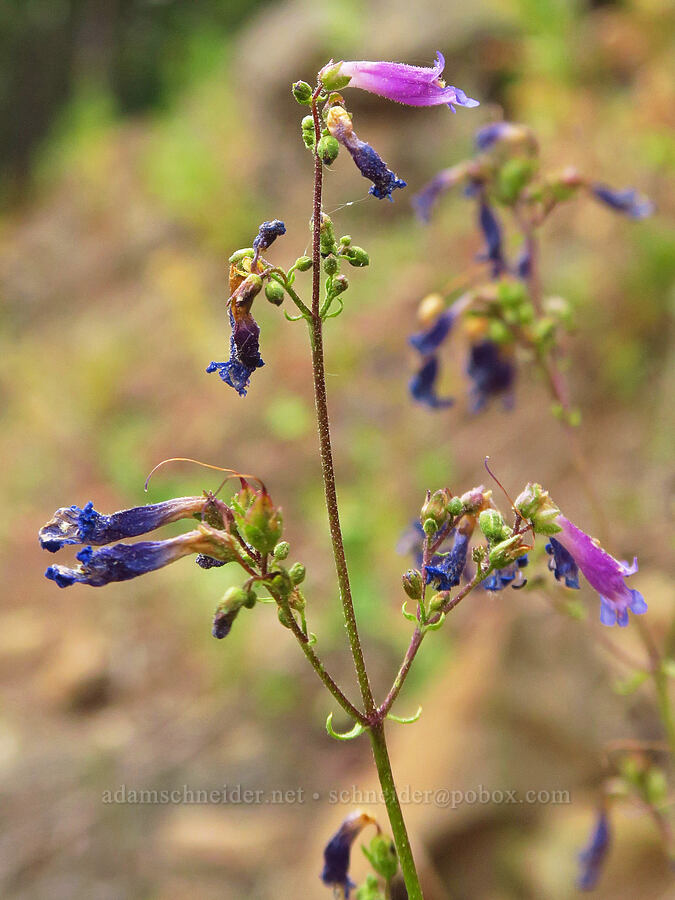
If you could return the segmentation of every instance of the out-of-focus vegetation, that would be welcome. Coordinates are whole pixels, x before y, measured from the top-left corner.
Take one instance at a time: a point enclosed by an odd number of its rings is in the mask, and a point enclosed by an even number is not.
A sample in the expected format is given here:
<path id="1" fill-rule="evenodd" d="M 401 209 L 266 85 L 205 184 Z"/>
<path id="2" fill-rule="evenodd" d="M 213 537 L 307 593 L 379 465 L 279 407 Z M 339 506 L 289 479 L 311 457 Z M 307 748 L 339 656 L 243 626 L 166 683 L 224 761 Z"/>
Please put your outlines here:
<path id="1" fill-rule="evenodd" d="M 186 561 L 128 584 L 60 591 L 41 577 L 48 557 L 36 547 L 36 530 L 56 507 L 91 500 L 104 512 L 141 503 L 146 472 L 165 456 L 187 456 L 261 475 L 284 510 L 293 556 L 307 564 L 309 614 L 328 664 L 351 684 L 328 544 L 312 421 L 311 379 L 305 333 L 262 302 L 257 312 L 265 361 L 244 401 L 203 369 L 227 349 L 226 256 L 249 244 L 261 220 L 280 216 L 288 228 L 269 256 L 288 265 L 307 248 L 312 163 L 299 138 L 300 111 L 287 88 L 331 58 L 430 61 L 437 47 L 446 54 L 448 79 L 483 101 L 477 112 L 408 109 L 359 92 L 349 94 L 360 132 L 415 191 L 438 169 L 465 157 L 475 128 L 501 114 L 537 130 L 547 167 L 570 164 L 613 185 L 638 187 L 658 202 L 655 218 L 635 224 L 582 200 L 565 208 L 546 231 L 542 260 L 546 291 L 570 297 L 579 312 L 568 375 L 583 415 L 582 440 L 611 524 L 613 553 L 640 556 L 639 586 L 657 632 L 672 614 L 666 507 L 672 439 L 672 310 L 675 257 L 673 230 L 673 14 L 666 0 L 589 3 L 560 0 L 483 0 L 440 5 L 402 2 L 134 3 L 17 2 L 0 5 L 0 161 L 5 205 L 0 227 L 0 438 L 4 601 L 0 623 L 3 896 L 29 898 L 320 897 L 328 892 L 318 883 L 321 844 L 347 811 L 328 802 L 328 790 L 373 786 L 366 744 L 334 745 L 322 729 L 329 702 L 293 643 L 264 608 L 242 618 L 222 644 L 210 637 L 210 616 L 228 581 L 219 570 L 205 572 Z M 554 614 L 543 580 L 530 590 L 481 597 L 457 611 L 454 623 L 429 640 L 400 701 L 402 714 L 415 710 L 422 686 L 429 692 L 420 723 L 392 734 L 392 754 L 402 787 L 568 789 L 572 804 L 446 808 L 411 804 L 408 814 L 432 897 L 572 898 L 576 852 L 587 839 L 606 740 L 660 737 L 647 685 L 627 700 L 611 690 L 621 672 L 593 641 L 591 627 Z M 465 200 L 449 196 L 428 230 L 415 223 L 404 191 L 393 204 L 377 203 L 349 160 L 340 158 L 326 178 L 326 205 L 339 229 L 371 252 L 371 268 L 354 272 L 344 314 L 327 330 L 328 371 L 342 516 L 358 611 L 377 691 L 387 688 L 407 641 L 395 545 L 428 486 L 463 490 L 485 479 L 485 454 L 514 493 L 529 479 L 541 480 L 567 514 L 590 531 L 595 525 L 539 381 L 520 379 L 515 410 L 470 416 L 464 403 L 435 416 L 409 403 L 405 382 L 416 361 L 405 345 L 420 297 L 461 275 L 480 247 Z M 650 822 L 636 810 L 617 816 L 617 843 L 597 896 L 657 898 L 673 889 Z M 100 797 L 124 784 L 135 789 L 304 788 L 306 802 L 280 805 L 105 805 Z M 218 479 L 184 464 L 166 468 L 151 483 L 150 501 L 216 486 Z M 461 361 L 446 364 L 447 391 L 463 395 Z M 582 594 L 592 621 L 597 617 L 597 599 L 589 589 Z M 630 628 L 616 640 L 638 650 Z"/>

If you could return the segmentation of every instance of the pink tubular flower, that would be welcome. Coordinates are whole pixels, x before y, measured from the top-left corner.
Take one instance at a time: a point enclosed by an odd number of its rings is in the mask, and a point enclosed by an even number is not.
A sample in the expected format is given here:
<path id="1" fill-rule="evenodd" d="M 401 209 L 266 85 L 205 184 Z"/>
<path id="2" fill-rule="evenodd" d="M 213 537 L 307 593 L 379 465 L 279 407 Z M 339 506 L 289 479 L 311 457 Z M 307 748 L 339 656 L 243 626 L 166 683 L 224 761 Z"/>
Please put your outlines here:
<path id="1" fill-rule="evenodd" d="M 380 61 L 343 61 L 336 63 L 330 63 L 321 70 L 320 77 L 329 90 L 339 90 L 345 86 L 356 87 L 374 93 L 394 101 L 413 106 L 429 106 L 446 104 L 455 112 L 453 104 L 470 108 L 478 106 L 479 102 L 466 96 L 462 90 L 445 84 L 441 77 L 445 63 L 443 55 L 438 51 L 434 67 L 420 67 L 399 63 Z"/>
<path id="2" fill-rule="evenodd" d="M 562 515 L 558 515 L 554 520 L 561 530 L 555 534 L 555 540 L 566 549 L 589 583 L 600 594 L 601 604 L 601 623 L 610 626 L 616 624 L 623 626 L 629 625 L 628 610 L 636 614 L 641 614 L 647 611 L 647 603 L 638 591 L 627 586 L 625 578 L 637 572 L 638 566 L 636 557 L 632 565 L 616 560 L 582 531 Z"/>

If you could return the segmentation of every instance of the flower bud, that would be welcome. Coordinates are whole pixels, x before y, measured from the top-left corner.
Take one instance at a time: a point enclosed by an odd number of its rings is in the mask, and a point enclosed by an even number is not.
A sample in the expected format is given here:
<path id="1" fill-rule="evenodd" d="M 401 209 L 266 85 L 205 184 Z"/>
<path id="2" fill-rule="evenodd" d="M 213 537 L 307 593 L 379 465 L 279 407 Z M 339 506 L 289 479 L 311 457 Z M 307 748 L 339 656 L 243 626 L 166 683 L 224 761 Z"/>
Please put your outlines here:
<path id="1" fill-rule="evenodd" d="M 324 268 L 325 272 L 329 275 L 335 275 L 338 270 L 338 262 L 335 256 L 329 256 L 324 262 Z"/>
<path id="2" fill-rule="evenodd" d="M 430 537 L 434 535 L 438 529 L 438 527 L 434 519 L 429 518 L 424 521 L 423 526 L 424 534 Z"/>
<path id="3" fill-rule="evenodd" d="M 420 600 L 422 596 L 423 586 L 422 575 L 417 569 L 409 569 L 402 577 L 402 583 L 405 593 L 413 600 Z"/>
<path id="4" fill-rule="evenodd" d="M 516 559 L 526 554 L 528 549 L 522 542 L 522 535 L 514 535 L 491 547 L 488 556 L 491 569 L 500 569 L 509 565 Z"/>
<path id="5" fill-rule="evenodd" d="M 433 614 L 441 610 L 443 606 L 448 599 L 448 591 L 436 593 L 429 602 L 429 614 Z"/>
<path id="6" fill-rule="evenodd" d="M 478 523 L 481 530 L 489 542 L 496 542 L 504 540 L 510 536 L 511 530 L 505 523 L 501 514 L 496 509 L 485 509 L 480 513 Z"/>
<path id="7" fill-rule="evenodd" d="M 289 554 L 290 550 L 290 545 L 287 541 L 283 541 L 278 543 L 274 549 L 273 554 L 275 560 L 283 560 L 287 558 Z"/>
<path id="8" fill-rule="evenodd" d="M 344 235 L 340 238 L 339 243 L 343 246 L 347 247 L 351 244 L 352 240 L 352 239 L 351 235 Z"/>
<path id="9" fill-rule="evenodd" d="M 374 870 L 387 881 L 393 878 L 396 874 L 398 870 L 398 860 L 395 846 L 392 839 L 379 832 L 372 838 L 368 848 L 363 847 L 363 851 L 370 862 Z"/>
<path id="10" fill-rule="evenodd" d="M 316 140 L 314 121 L 312 116 L 307 116 L 302 119 L 301 126 L 302 136 L 303 142 L 308 149 L 313 150 L 315 146 Z"/>
<path id="11" fill-rule="evenodd" d="M 320 252 L 324 258 L 332 253 L 337 253 L 338 249 L 335 238 L 332 221 L 328 215 L 322 212 L 320 222 Z M 313 219 L 311 219 L 309 225 L 311 230 L 313 230 Z"/>
<path id="12" fill-rule="evenodd" d="M 245 514 L 242 526 L 246 540 L 256 549 L 264 554 L 271 553 L 281 538 L 282 530 L 282 519 L 280 510 L 274 506 L 268 494 L 260 491 Z"/>
<path id="13" fill-rule="evenodd" d="M 342 256 L 344 256 L 350 264 L 355 267 L 364 267 L 368 266 L 370 261 L 369 254 L 362 248 L 357 246 L 351 245 L 343 251 Z"/>
<path id="14" fill-rule="evenodd" d="M 349 286 L 349 282 L 346 276 L 341 274 L 333 278 L 331 291 L 332 291 L 333 296 L 337 296 L 347 290 Z"/>
<path id="15" fill-rule="evenodd" d="M 295 261 L 294 268 L 301 272 L 308 271 L 312 266 L 312 258 L 309 256 L 302 256 Z"/>
<path id="16" fill-rule="evenodd" d="M 228 635 L 231 629 L 233 622 L 242 606 L 246 604 L 248 600 L 249 593 L 241 588 L 231 587 L 225 593 L 215 612 L 213 621 L 212 632 L 213 636 L 218 639 L 222 639 Z"/>
<path id="17" fill-rule="evenodd" d="M 461 498 L 456 496 L 452 497 L 448 503 L 447 508 L 450 515 L 456 517 L 462 514 L 464 510 L 464 506 L 463 502 Z"/>
<path id="18" fill-rule="evenodd" d="M 317 146 L 317 153 L 324 165 L 329 166 L 336 160 L 339 152 L 339 144 L 336 138 L 335 138 L 330 135 L 324 135 L 320 140 Z"/>
<path id="19" fill-rule="evenodd" d="M 486 491 L 482 485 L 468 491 L 462 495 L 461 499 L 465 512 L 474 514 L 480 511 L 485 505 L 491 495 L 491 491 Z"/>
<path id="20" fill-rule="evenodd" d="M 535 533 L 547 535 L 554 535 L 562 529 L 555 522 L 556 517 L 561 514 L 559 509 L 542 486 L 536 483 L 529 483 L 516 499 L 514 507 L 521 516 L 532 523 Z"/>
<path id="21" fill-rule="evenodd" d="M 302 105 L 307 105 L 311 103 L 312 96 L 313 92 L 311 87 L 307 82 L 299 81 L 292 84 L 292 93 L 297 102 Z"/>
<path id="22" fill-rule="evenodd" d="M 303 582 L 306 576 L 306 568 L 302 563 L 296 562 L 291 567 L 288 573 L 292 582 L 296 586 Z"/>
<path id="23" fill-rule="evenodd" d="M 319 78 L 327 91 L 338 91 L 347 86 L 351 80 L 350 76 L 340 75 L 340 69 L 344 62 L 341 61 L 333 65 L 329 64 L 322 69 L 319 73 Z"/>
<path id="24" fill-rule="evenodd" d="M 450 499 L 448 489 L 441 489 L 436 491 L 425 500 L 421 510 L 421 520 L 432 519 L 439 528 L 446 522 L 448 515 L 447 505 Z"/>
<path id="25" fill-rule="evenodd" d="M 236 251 L 230 256 L 229 261 L 231 264 L 235 264 L 239 262 L 245 258 L 251 258 L 254 256 L 254 252 L 253 248 L 244 248 Z"/>
<path id="26" fill-rule="evenodd" d="M 276 306 L 280 306 L 284 302 L 285 293 L 283 287 L 277 282 L 273 280 L 269 280 L 265 286 L 265 296 L 269 302 Z"/>

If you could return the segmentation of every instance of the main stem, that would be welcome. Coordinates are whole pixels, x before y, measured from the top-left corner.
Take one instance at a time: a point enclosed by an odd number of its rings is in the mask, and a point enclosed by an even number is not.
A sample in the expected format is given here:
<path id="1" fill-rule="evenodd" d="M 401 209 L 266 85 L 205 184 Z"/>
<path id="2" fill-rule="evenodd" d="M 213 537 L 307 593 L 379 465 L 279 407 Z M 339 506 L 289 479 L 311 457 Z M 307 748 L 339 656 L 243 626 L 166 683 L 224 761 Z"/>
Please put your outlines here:
<path id="1" fill-rule="evenodd" d="M 368 676 L 357 626 L 339 516 L 331 441 L 327 401 L 323 344 L 323 322 L 320 315 L 320 294 L 321 272 L 320 235 L 322 206 L 322 162 L 315 149 L 312 243 L 313 275 L 311 334 L 313 378 L 324 492 L 338 583 L 348 637 L 366 714 L 371 723 L 369 734 L 378 775 L 409 900 L 424 900 L 390 764 L 383 723 L 378 715 Z M 322 85 L 318 85 L 314 93 L 311 106 L 314 123 L 316 148 L 321 136 L 321 126 L 317 104 Z"/>

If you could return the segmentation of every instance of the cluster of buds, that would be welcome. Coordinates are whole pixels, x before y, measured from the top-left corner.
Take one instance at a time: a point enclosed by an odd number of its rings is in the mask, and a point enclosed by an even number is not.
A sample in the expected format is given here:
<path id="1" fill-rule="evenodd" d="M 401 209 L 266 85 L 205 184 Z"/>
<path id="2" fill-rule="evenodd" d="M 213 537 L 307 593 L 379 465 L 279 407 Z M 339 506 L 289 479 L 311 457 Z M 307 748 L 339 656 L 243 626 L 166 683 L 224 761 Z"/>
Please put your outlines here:
<path id="1" fill-rule="evenodd" d="M 652 214 L 653 204 L 632 189 L 616 191 L 582 176 L 573 168 L 540 177 L 537 140 L 529 127 L 503 121 L 483 127 L 475 136 L 475 156 L 437 174 L 412 200 L 419 217 L 427 222 L 440 195 L 454 186 L 464 186 L 464 193 L 476 202 L 478 226 L 485 245 L 477 259 L 489 265 L 485 282 L 460 297 L 433 294 L 423 300 L 419 310 L 423 330 L 411 337 L 410 343 L 422 356 L 421 365 L 409 384 L 412 399 L 434 410 L 452 405 L 452 398 L 439 398 L 437 386 L 440 368 L 438 351 L 461 316 L 469 343 L 466 371 L 472 383 L 470 399 L 473 412 L 482 409 L 490 398 L 501 394 L 507 406 L 512 405 L 512 390 L 516 374 L 516 349 L 543 363 L 558 346 L 562 330 L 572 331 L 574 324 L 571 306 L 561 297 L 539 297 L 540 287 L 535 268 L 533 234 L 557 205 L 583 192 L 610 208 L 637 220 Z M 521 247 L 516 259 L 508 259 L 499 209 L 511 214 L 521 235 Z M 553 411 L 577 425 L 577 410 L 561 410 L 558 403 Z"/>
<path id="2" fill-rule="evenodd" d="M 594 540 L 566 518 L 547 492 L 539 484 L 529 483 L 513 503 L 513 524 L 509 525 L 495 505 L 491 492 L 480 486 L 459 497 L 446 488 L 427 494 L 419 521 L 415 522 L 399 549 L 414 552 L 417 567 L 407 571 L 401 579 L 405 593 L 418 604 L 418 614 L 403 613 L 425 626 L 432 615 L 451 607 L 450 591 L 461 584 L 479 586 L 488 591 L 499 591 L 508 586 L 519 588 L 526 584 L 522 571 L 528 564 L 533 537 L 542 536 L 547 539 L 546 550 L 550 557 L 549 567 L 557 581 L 563 581 L 565 587 L 579 590 L 579 572 L 600 595 L 601 605 L 600 619 L 603 624 L 625 626 L 629 622 L 628 611 L 642 615 L 648 608 L 641 593 L 627 586 L 626 578 L 637 571 L 637 559 L 632 565 L 616 560 Z M 476 527 L 485 541 L 470 546 Z M 440 593 L 427 600 L 428 585 Z"/>
<path id="3" fill-rule="evenodd" d="M 241 487 L 228 504 L 208 491 L 202 497 L 182 497 L 160 503 L 123 510 L 108 516 L 98 513 L 90 502 L 83 508 L 73 506 L 59 509 L 39 533 L 40 546 L 54 553 L 68 545 L 85 545 L 75 556 L 79 564 L 74 567 L 51 565 L 44 574 L 61 588 L 80 583 L 96 587 L 131 579 L 163 567 L 185 556 L 194 555 L 196 563 L 203 569 L 219 568 L 230 563 L 237 564 L 246 577 L 242 585 L 229 588 L 217 608 L 213 624 L 213 635 L 221 639 L 228 634 L 236 617 L 243 608 L 252 609 L 259 600 L 254 587 L 265 588 L 278 607 L 281 621 L 287 627 L 299 627 L 294 616 L 298 612 L 304 632 L 304 599 L 298 587 L 305 578 L 305 567 L 299 562 L 287 568 L 284 562 L 289 554 L 289 544 L 282 540 L 283 524 L 281 509 L 275 505 L 265 487 L 255 488 L 241 475 Z M 158 541 L 118 543 L 121 539 L 139 536 L 181 519 L 193 519 L 198 523 L 194 529 L 176 537 Z"/>

